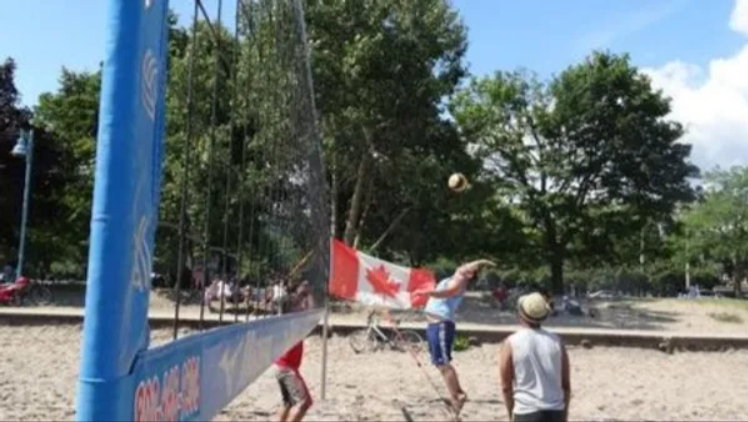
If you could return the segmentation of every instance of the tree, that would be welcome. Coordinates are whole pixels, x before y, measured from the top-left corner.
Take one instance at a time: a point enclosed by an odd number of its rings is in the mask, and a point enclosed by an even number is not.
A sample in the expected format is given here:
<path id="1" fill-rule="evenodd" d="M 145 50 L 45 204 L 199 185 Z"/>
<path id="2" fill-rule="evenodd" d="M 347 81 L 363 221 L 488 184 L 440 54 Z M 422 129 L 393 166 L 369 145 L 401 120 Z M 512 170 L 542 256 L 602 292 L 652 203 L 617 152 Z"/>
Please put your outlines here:
<path id="1" fill-rule="evenodd" d="M 697 259 L 718 264 L 724 273 L 731 279 L 737 297 L 741 296 L 741 283 L 748 278 L 748 167 L 734 167 L 729 170 L 716 169 L 705 174 L 704 182 L 706 189 L 704 197 L 685 213 L 683 218 L 684 228 L 683 241 L 688 243 L 688 259 Z"/>
<path id="2" fill-rule="evenodd" d="M 47 272 L 54 261 L 65 257 L 69 249 L 66 236 L 70 231 L 61 229 L 65 224 L 59 215 L 65 215 L 66 208 L 63 203 L 64 191 L 68 178 L 65 170 L 68 156 L 64 147 L 59 141 L 36 122 L 31 123 L 31 111 L 19 105 L 19 94 L 14 84 L 15 64 L 12 59 L 8 59 L 0 67 L 0 191 L 4 192 L 0 199 L 0 256 L 7 262 L 15 260 L 14 252 L 19 240 L 22 202 L 25 179 L 25 159 L 10 156 L 10 152 L 19 136 L 21 130 L 34 129 L 35 144 L 33 154 L 33 172 L 31 176 L 31 195 L 29 205 L 27 260 L 28 265 L 25 270 L 28 274 L 37 275 L 39 271 Z"/>
<path id="3" fill-rule="evenodd" d="M 630 64 L 629 56 L 595 52 L 582 63 L 570 67 L 546 84 L 527 72 L 497 72 L 494 76 L 475 80 L 459 94 L 450 107 L 464 137 L 475 146 L 476 154 L 485 161 L 486 176 L 494 182 L 497 192 L 509 203 L 515 204 L 523 211 L 528 226 L 539 234 L 535 247 L 549 265 L 554 292 L 562 292 L 564 263 L 575 254 L 590 251 L 593 244 L 596 250 L 610 251 L 615 237 L 638 235 L 647 222 L 668 217 L 676 203 L 690 200 L 693 192 L 686 179 L 697 174 L 697 169 L 687 162 L 691 147 L 677 142 L 683 134 L 681 124 L 665 119 L 670 111 L 670 101 L 660 92 L 652 89 L 649 79 Z"/>
<path id="4" fill-rule="evenodd" d="M 19 224 L 20 208 L 24 180 L 23 161 L 11 156 L 10 153 L 18 137 L 20 130 L 28 125 L 30 115 L 29 111 L 19 106 L 19 95 L 14 80 L 16 66 L 14 61 L 8 57 L 0 66 L 0 175 L 0 191 L 4 193 L 0 198 L 0 256 L 8 260 L 13 249 L 17 243 L 17 228 Z"/>
<path id="5" fill-rule="evenodd" d="M 98 128 L 99 94 L 101 83 L 101 72 L 77 72 L 63 68 L 59 81 L 59 89 L 54 93 L 45 93 L 40 96 L 38 105 L 35 109 L 35 123 L 49 133 L 61 146 L 64 160 L 61 170 L 65 175 L 66 181 L 58 208 L 58 220 L 66 227 L 64 231 L 71 255 L 69 258 L 79 263 L 85 262 L 87 255 L 95 165 L 96 139 Z M 79 272 L 84 268 L 79 265 Z"/>
<path id="6" fill-rule="evenodd" d="M 330 175 L 333 235 L 359 247 L 374 246 L 378 253 L 403 252 L 413 261 L 421 261 L 437 250 L 425 234 L 444 230 L 449 193 L 445 188 L 445 180 L 460 164 L 467 173 L 471 166 L 463 145 L 455 134 L 454 125 L 443 117 L 444 99 L 452 95 L 466 72 L 462 61 L 466 48 L 465 28 L 456 13 L 445 0 L 421 0 L 405 2 L 391 0 L 354 2 L 336 1 L 310 1 L 307 15 L 312 46 L 315 83 L 324 137 L 326 161 Z"/>

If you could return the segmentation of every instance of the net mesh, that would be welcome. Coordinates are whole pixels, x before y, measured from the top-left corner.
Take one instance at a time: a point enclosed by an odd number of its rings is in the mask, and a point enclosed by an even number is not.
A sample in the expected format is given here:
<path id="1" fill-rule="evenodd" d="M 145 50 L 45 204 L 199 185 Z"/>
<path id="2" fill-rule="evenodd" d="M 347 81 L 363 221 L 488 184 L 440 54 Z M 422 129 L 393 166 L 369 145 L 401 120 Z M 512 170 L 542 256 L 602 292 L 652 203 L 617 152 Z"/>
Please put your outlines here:
<path id="1" fill-rule="evenodd" d="M 322 306 L 326 293 L 329 264 L 329 207 L 316 113 L 303 10 L 300 0 L 217 1 L 209 3 L 196 0 L 190 30 L 172 33 L 168 96 L 167 157 L 161 212 L 162 228 L 159 232 L 159 262 L 174 269 L 176 299 L 175 338 L 178 332 L 180 317 L 200 304 L 200 320 L 228 315 L 236 321 L 277 314 L 290 309 L 283 306 L 284 292 L 307 280 L 313 292 L 315 306 Z M 227 9 L 233 13 L 232 19 L 225 19 Z"/>

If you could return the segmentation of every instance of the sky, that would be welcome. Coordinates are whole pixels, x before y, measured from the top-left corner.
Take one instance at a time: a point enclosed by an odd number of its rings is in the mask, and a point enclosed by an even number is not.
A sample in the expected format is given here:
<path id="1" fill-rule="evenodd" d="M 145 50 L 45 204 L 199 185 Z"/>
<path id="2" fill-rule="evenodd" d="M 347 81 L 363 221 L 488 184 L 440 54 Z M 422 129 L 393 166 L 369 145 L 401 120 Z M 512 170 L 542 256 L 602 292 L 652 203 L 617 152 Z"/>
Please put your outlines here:
<path id="1" fill-rule="evenodd" d="M 474 75 L 487 75 L 496 70 L 530 69 L 546 79 L 581 60 L 593 49 L 608 49 L 614 52 L 629 52 L 634 63 L 652 78 L 653 84 L 674 99 L 672 117 L 685 124 L 688 131 L 683 141 L 694 145 L 692 161 L 705 170 L 717 166 L 748 165 L 748 0 L 452 0 L 467 25 L 469 46 L 467 60 Z M 34 0 L 5 2 L 0 17 L 0 59 L 9 56 L 16 60 L 18 67 L 16 83 L 22 95 L 22 104 L 34 106 L 40 93 L 56 90 L 58 77 L 63 66 L 73 70 L 95 70 L 102 58 L 107 30 L 107 0 Z M 184 20 L 190 16 L 193 6 L 192 0 L 170 0 L 171 5 Z M 224 7 L 223 20 L 231 20 L 234 8 Z M 217 0 L 203 0 L 207 7 L 215 12 Z"/>

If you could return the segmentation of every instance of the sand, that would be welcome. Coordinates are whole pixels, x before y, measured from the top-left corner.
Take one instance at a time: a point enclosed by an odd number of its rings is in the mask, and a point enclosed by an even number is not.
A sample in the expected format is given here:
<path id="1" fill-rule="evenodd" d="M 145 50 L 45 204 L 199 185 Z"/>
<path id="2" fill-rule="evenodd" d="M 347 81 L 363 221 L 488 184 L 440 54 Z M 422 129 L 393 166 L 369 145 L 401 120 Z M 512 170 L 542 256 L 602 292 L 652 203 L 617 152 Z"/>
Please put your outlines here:
<path id="1" fill-rule="evenodd" d="M 684 334 L 748 334 L 748 301 L 703 299 L 699 300 L 664 299 L 629 299 L 608 301 L 604 300 L 582 301 L 584 309 L 594 308 L 597 314 L 595 318 L 579 317 L 563 314 L 552 317 L 545 324 L 549 327 L 565 327 L 619 330 L 636 330 L 666 332 Z M 481 298 L 479 293 L 470 292 L 460 308 L 457 318 L 459 323 L 474 325 L 516 325 L 516 315 L 511 311 L 497 309 Z M 365 310 L 355 308 L 351 313 L 334 315 L 334 322 L 359 323 L 365 320 Z M 403 321 L 422 321 L 423 317 L 418 314 L 403 314 L 398 317 Z M 729 314 L 737 319 L 730 322 L 715 320 L 712 315 Z"/>
<path id="2" fill-rule="evenodd" d="M 573 348 L 570 352 L 573 369 L 573 394 L 571 417 L 575 420 L 740 420 L 748 414 L 744 399 L 748 396 L 748 351 L 731 351 L 720 353 L 679 353 L 668 355 L 651 350 L 608 348 L 583 349 Z M 346 338 L 331 339 L 327 402 L 320 402 L 320 339 L 307 339 L 307 352 L 302 370 L 317 401 L 307 420 L 341 421 L 346 420 L 445 420 L 445 415 L 437 393 L 409 355 L 389 351 L 356 356 L 348 346 Z M 0 420 L 72 420 L 79 355 L 80 326 L 0 326 Z M 496 363 L 497 345 L 484 345 L 455 355 L 456 365 L 471 399 L 463 413 L 463 420 L 506 420 L 506 413 L 500 399 Z M 279 400 L 279 392 L 271 376 L 266 374 L 236 399 L 216 420 L 271 420 Z M 437 374 L 430 367 L 426 372 L 430 379 L 438 383 L 440 394 L 444 392 Z M 168 331 L 154 331 L 155 343 L 168 340 Z"/>
<path id="3" fill-rule="evenodd" d="M 685 334 L 748 334 L 748 301 L 703 299 L 699 300 L 664 299 L 629 299 L 608 301 L 604 300 L 582 301 L 585 308 L 594 308 L 597 312 L 597 318 L 579 317 L 560 315 L 549 319 L 546 325 L 550 327 L 565 327 L 657 331 Z M 458 320 L 461 324 L 492 325 L 514 325 L 517 317 L 511 311 L 503 311 L 491 306 L 491 301 L 484 298 L 488 294 L 479 292 L 469 292 L 458 313 Z M 63 308 L 81 311 L 83 304 L 83 293 L 79 291 L 55 291 L 55 303 L 48 307 L 32 308 L 39 312 L 50 311 Z M 151 296 L 150 312 L 152 316 L 172 316 L 174 312 L 173 294 L 169 291 L 157 290 Z M 353 305 L 352 312 L 332 314 L 332 323 L 363 323 L 366 319 L 366 309 Z M 200 314 L 200 306 L 193 304 L 183 304 L 180 315 L 197 319 Z M 422 323 L 424 318 L 419 314 L 407 314 L 398 316 L 402 321 Z M 735 322 L 716 321 L 711 315 L 726 313 L 738 318 Z M 206 313 L 206 319 L 219 319 L 218 313 Z M 233 320 L 233 314 L 227 314 L 224 319 Z M 244 321 L 245 313 L 243 309 L 239 318 Z"/>

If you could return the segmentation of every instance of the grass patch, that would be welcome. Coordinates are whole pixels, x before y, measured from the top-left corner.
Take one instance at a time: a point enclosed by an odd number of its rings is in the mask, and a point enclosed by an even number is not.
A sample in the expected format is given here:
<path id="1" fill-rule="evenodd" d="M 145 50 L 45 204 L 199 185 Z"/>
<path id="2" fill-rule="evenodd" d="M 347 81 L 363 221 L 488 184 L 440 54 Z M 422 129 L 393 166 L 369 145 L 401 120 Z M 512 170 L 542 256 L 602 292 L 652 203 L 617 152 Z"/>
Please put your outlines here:
<path id="1" fill-rule="evenodd" d="M 470 347 L 470 341 L 468 337 L 464 335 L 458 334 L 455 339 L 454 341 L 453 350 L 457 352 L 467 351 Z"/>
<path id="2" fill-rule="evenodd" d="M 727 312 L 721 312 L 717 313 L 709 313 L 708 315 L 713 319 L 720 322 L 729 323 L 741 324 L 743 321 L 742 317 L 736 314 Z"/>
<path id="3" fill-rule="evenodd" d="M 701 299 L 694 302 L 703 302 L 704 304 L 731 307 L 748 311 L 748 300 L 728 298 L 716 299 L 708 298 L 710 299 Z"/>
<path id="4" fill-rule="evenodd" d="M 618 310 L 630 310 L 633 308 L 633 304 L 630 302 L 620 302 L 616 303 L 612 303 L 608 304 L 607 308 L 609 309 Z"/>
<path id="5" fill-rule="evenodd" d="M 686 303 L 707 306 L 711 306 L 725 308 L 739 309 L 744 311 L 748 311 L 748 300 L 741 299 L 725 298 L 716 299 L 712 298 L 702 298 L 700 299 L 664 299 L 669 303 Z"/>

